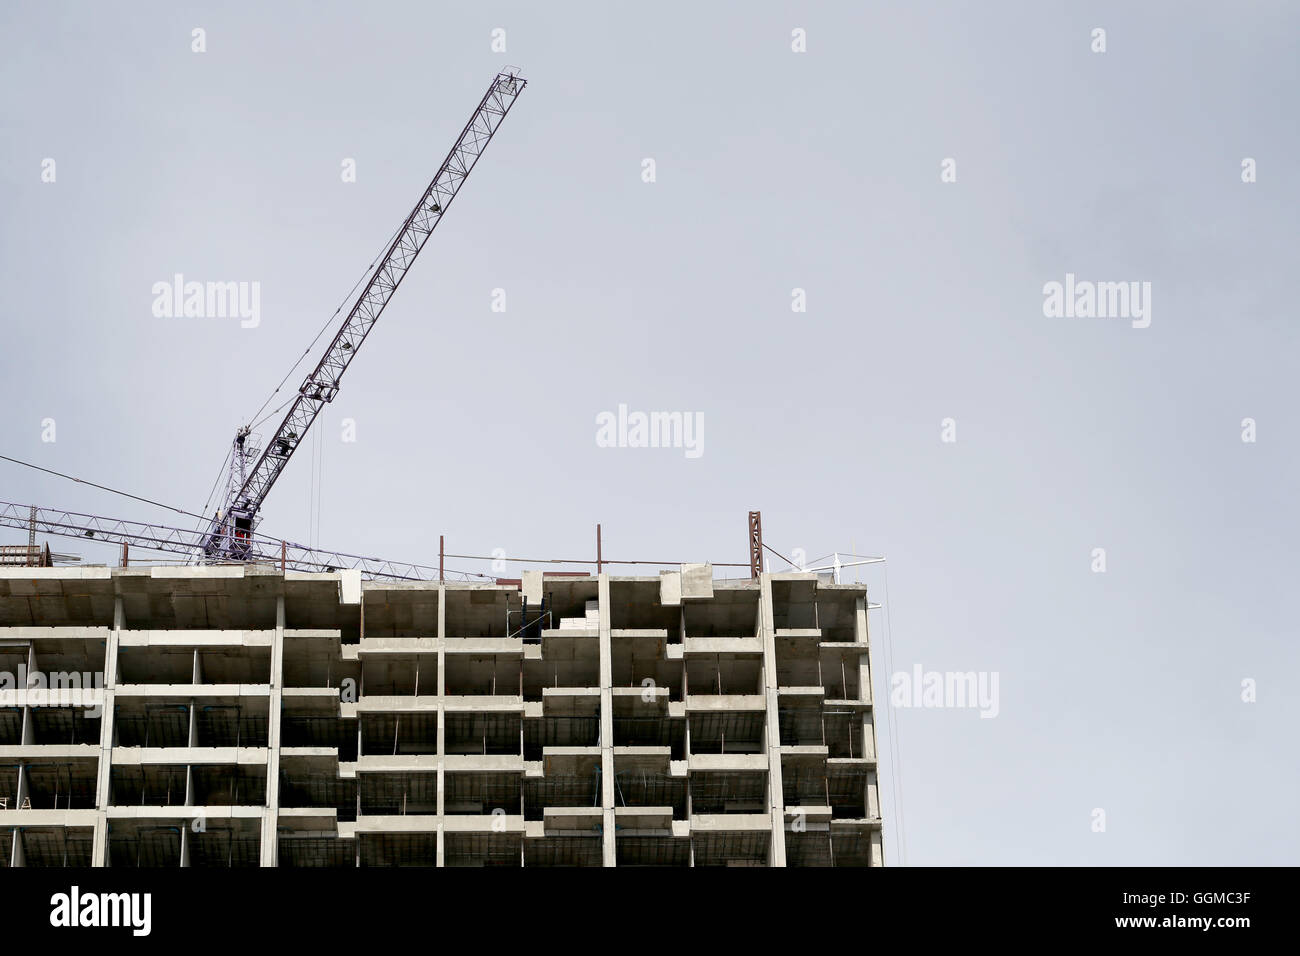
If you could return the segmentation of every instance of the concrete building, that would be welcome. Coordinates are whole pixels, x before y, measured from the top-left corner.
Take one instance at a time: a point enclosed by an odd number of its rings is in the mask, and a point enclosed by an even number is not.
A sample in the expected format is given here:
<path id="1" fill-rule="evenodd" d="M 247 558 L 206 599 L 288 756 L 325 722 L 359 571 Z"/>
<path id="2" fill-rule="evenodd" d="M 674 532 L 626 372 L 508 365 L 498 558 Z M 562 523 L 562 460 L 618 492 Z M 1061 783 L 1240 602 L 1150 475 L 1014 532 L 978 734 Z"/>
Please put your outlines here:
<path id="1" fill-rule="evenodd" d="M 363 582 L 357 572 L 306 574 L 255 567 L 0 568 L 0 866 L 390 866 L 883 865 L 865 585 L 838 585 L 813 573 L 764 574 L 757 580 L 716 580 L 706 564 L 649 577 L 525 573 L 520 581 L 490 584 Z"/>

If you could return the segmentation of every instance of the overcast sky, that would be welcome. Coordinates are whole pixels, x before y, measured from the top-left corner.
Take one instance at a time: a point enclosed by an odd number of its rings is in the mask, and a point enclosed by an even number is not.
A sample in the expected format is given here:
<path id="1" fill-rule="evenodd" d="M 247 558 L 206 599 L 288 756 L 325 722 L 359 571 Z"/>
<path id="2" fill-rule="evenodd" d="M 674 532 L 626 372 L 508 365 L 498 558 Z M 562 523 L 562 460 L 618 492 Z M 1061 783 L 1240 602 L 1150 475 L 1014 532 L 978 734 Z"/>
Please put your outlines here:
<path id="1" fill-rule="evenodd" d="M 499 68 L 519 64 L 530 82 L 264 508 L 263 532 L 305 542 L 312 534 L 313 452 L 319 454 L 319 542 L 333 549 L 436 564 L 439 533 L 457 554 L 590 557 L 600 521 L 606 557 L 746 562 L 745 512 L 762 509 L 766 542 L 780 552 L 883 554 L 889 565 L 861 572 L 884 611 L 872 612 L 888 861 L 915 864 L 1293 864 L 1300 860 L 1296 592 L 1297 488 L 1297 6 L 1284 3 L 259 3 L 6 3 L 0 6 L 0 453 L 196 511 L 203 507 L 235 430 L 258 409 L 413 205 Z M 891 668 L 998 674 L 998 716 L 947 707 L 885 710 Z M 0 462 L 0 499 L 170 524 L 180 516 Z M 180 273 L 189 281 L 258 283 L 259 320 L 155 316 L 153 285 Z M 620 407 L 702 417 L 700 450 L 599 446 L 596 416 Z M 1148 320 L 1045 316 L 1045 283 L 1150 282 Z M 113 554 L 58 538 L 52 544 L 94 563 Z"/>

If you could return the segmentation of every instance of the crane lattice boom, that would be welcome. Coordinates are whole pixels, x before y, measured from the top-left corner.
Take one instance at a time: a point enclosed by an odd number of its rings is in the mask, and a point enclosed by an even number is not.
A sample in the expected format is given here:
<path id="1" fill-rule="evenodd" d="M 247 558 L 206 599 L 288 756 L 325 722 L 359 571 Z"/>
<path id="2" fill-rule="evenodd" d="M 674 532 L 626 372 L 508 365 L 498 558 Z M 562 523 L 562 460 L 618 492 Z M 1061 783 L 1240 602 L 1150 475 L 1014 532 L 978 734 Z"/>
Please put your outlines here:
<path id="1" fill-rule="evenodd" d="M 248 560 L 260 509 L 271 488 L 325 404 L 338 394 L 341 378 L 433 230 L 438 224 L 527 82 L 513 72 L 498 73 L 441 166 L 390 245 L 314 371 L 306 377 L 281 424 L 214 519 L 200 546 L 208 560 Z M 235 467 L 242 467 L 248 428 L 241 428 L 234 441 Z"/>
<path id="2" fill-rule="evenodd" d="M 0 526 L 24 530 L 34 537 L 36 532 L 53 535 L 128 545 L 133 548 L 174 553 L 193 559 L 201 553 L 207 532 L 0 501 Z M 259 562 L 289 570 L 316 572 L 331 572 L 346 569 L 359 569 L 366 578 L 386 580 L 425 580 L 438 577 L 438 568 L 332 551 L 250 534 L 245 540 L 244 562 Z"/>

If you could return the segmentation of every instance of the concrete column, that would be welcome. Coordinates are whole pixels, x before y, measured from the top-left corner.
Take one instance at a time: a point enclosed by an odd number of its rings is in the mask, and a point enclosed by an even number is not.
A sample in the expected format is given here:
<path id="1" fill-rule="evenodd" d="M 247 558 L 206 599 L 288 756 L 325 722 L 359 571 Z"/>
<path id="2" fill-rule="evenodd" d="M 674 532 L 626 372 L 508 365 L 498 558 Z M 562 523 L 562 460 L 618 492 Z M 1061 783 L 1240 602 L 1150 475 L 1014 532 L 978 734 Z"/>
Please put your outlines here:
<path id="1" fill-rule="evenodd" d="M 24 746 L 30 746 L 35 743 L 34 724 L 34 717 L 31 704 L 32 694 L 30 686 L 33 675 L 39 672 L 39 668 L 34 643 L 28 643 L 26 664 L 27 670 L 27 686 L 23 688 L 24 694 L 23 714 L 20 735 L 20 743 Z"/>
<path id="2" fill-rule="evenodd" d="M 101 720 L 101 736 L 96 785 L 96 820 L 94 829 L 91 858 L 91 865 L 97 867 L 108 866 L 108 831 L 107 808 L 110 797 L 111 761 L 114 732 L 117 662 L 120 633 L 125 624 L 123 602 L 120 594 L 115 596 L 113 625 L 108 635 L 105 650 L 104 673 L 103 709 Z"/>
<path id="3" fill-rule="evenodd" d="M 873 672 L 870 653 L 859 656 L 859 682 L 861 699 L 873 705 L 870 709 L 863 711 L 862 723 L 863 756 L 876 757 L 876 746 L 874 722 L 874 697 L 872 681 Z M 856 600 L 855 625 L 855 642 L 867 644 L 869 643 L 867 601 L 865 597 Z"/>
<path id="4" fill-rule="evenodd" d="M 772 826 L 769 865 L 775 867 L 786 867 L 784 805 L 779 736 L 778 683 L 776 657 L 773 601 L 770 575 L 764 572 L 760 577 L 760 604 L 758 626 L 763 648 L 763 685 L 766 702 L 765 738 L 768 760 L 769 797 Z"/>
<path id="5" fill-rule="evenodd" d="M 25 747 L 34 744 L 34 717 L 30 703 L 30 687 L 23 687 L 27 695 L 24 702 L 22 723 L 19 742 Z M 15 808 L 21 809 L 29 804 L 28 764 L 20 758 L 18 773 Z M 14 850 L 11 865 L 17 867 L 25 866 L 22 839 L 22 827 L 16 827 L 14 834 Z M 37 669 L 34 644 L 29 644 L 27 658 L 28 685 L 30 684 L 31 676 Z"/>
<path id="6" fill-rule="evenodd" d="M 598 577 L 599 627 L 600 721 L 602 808 L 603 866 L 616 867 L 615 822 L 615 771 L 613 751 L 612 672 L 612 643 L 609 574 L 602 573 Z"/>
<path id="7" fill-rule="evenodd" d="M 880 819 L 880 811 L 878 791 L 878 775 L 875 770 L 871 770 L 866 773 L 865 790 L 865 805 L 864 810 L 867 817 L 871 819 Z"/>
<path id="8" fill-rule="evenodd" d="M 20 763 L 18 769 L 18 777 L 15 809 L 30 809 L 30 800 L 28 775 L 29 765 L 20 758 Z"/>
<path id="9" fill-rule="evenodd" d="M 188 809 L 195 806 L 194 766 L 187 763 L 185 779 L 185 798 L 184 805 L 187 809 L 181 820 L 180 867 L 186 868 L 190 867 L 190 846 L 193 833 L 206 831 L 207 818 Z M 196 718 L 194 712 L 194 703 L 192 699 L 190 707 L 190 730 L 191 748 L 196 734 Z"/>
<path id="10" fill-rule="evenodd" d="M 283 659 L 285 620 L 285 602 L 283 591 L 277 598 L 275 633 L 271 653 L 271 660 L 268 720 L 268 753 L 266 787 L 266 800 L 262 821 L 260 847 L 260 866 L 273 867 L 278 865 L 278 837 L 279 777 L 282 699 L 283 691 Z"/>
<path id="11" fill-rule="evenodd" d="M 860 697 L 873 705 L 863 712 L 862 726 L 863 756 L 877 758 L 878 750 L 874 717 L 873 658 L 869 640 L 869 600 L 865 595 L 857 600 L 855 610 L 855 641 L 868 644 L 868 653 L 859 658 Z M 865 812 L 869 818 L 879 819 L 881 815 L 879 800 L 878 773 L 873 771 L 868 774 Z M 874 830 L 871 836 L 870 866 L 884 866 L 883 830 Z"/>
<path id="12" fill-rule="evenodd" d="M 445 711 L 446 629 L 446 584 L 438 584 L 437 634 L 438 642 L 436 694 L 438 699 L 437 708 L 437 811 L 438 815 L 437 832 L 437 853 L 436 866 L 441 867 L 445 866 L 445 840 L 444 827 L 445 805 L 445 772 L 444 768 L 446 724 Z"/>

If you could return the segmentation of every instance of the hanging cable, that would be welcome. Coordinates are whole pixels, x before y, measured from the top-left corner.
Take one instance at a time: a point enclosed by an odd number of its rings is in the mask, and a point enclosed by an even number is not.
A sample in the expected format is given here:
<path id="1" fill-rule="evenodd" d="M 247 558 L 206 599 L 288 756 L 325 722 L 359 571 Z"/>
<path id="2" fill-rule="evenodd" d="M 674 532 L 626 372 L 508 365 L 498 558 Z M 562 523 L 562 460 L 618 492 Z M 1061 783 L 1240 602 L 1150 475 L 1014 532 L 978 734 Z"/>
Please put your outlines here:
<path id="1" fill-rule="evenodd" d="M 231 457 L 231 449 L 228 449 L 215 479 L 213 485 L 200 512 L 206 513 L 217 488 L 219 486 L 221 479 L 226 473 L 227 466 Z"/>
<path id="2" fill-rule="evenodd" d="M 294 363 L 254 415 L 250 417 L 250 421 L 258 417 L 314 348 L 321 337 L 351 300 L 354 293 L 374 270 L 376 265 L 405 226 L 405 222 L 398 226 L 385 242 L 362 275 L 344 297 L 334 312 L 328 317 L 302 354 Z"/>
<path id="3" fill-rule="evenodd" d="M 204 516 L 170 505 L 150 499 L 138 496 L 93 482 L 1 454 L 0 459 L 95 488 L 171 511 L 176 513 L 207 520 Z"/>

